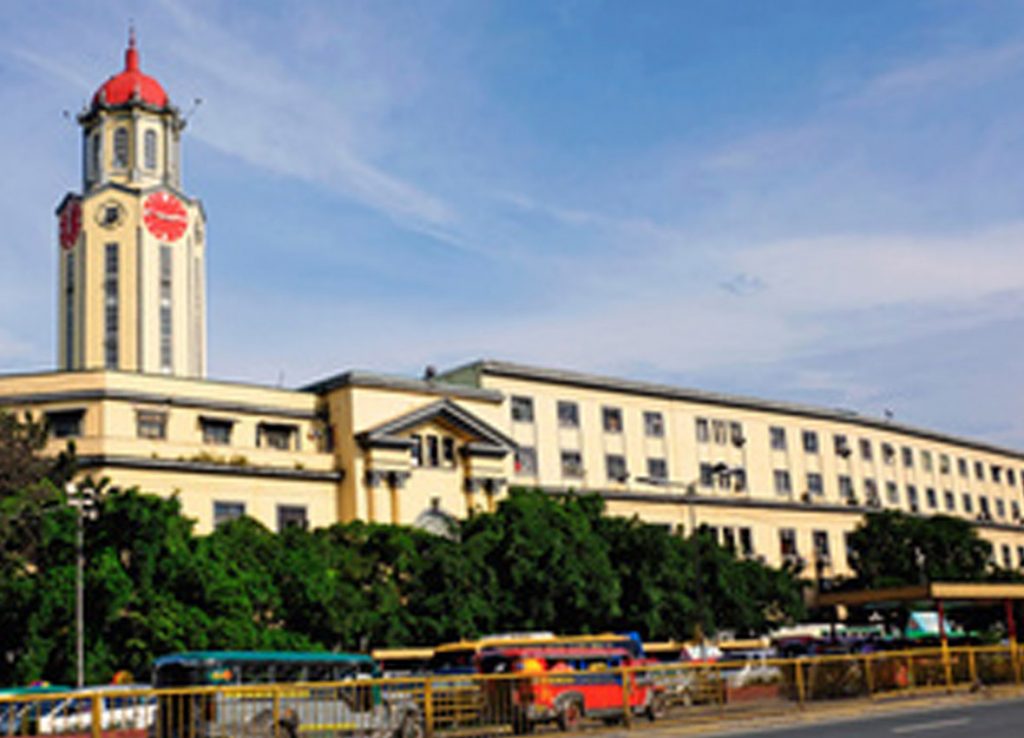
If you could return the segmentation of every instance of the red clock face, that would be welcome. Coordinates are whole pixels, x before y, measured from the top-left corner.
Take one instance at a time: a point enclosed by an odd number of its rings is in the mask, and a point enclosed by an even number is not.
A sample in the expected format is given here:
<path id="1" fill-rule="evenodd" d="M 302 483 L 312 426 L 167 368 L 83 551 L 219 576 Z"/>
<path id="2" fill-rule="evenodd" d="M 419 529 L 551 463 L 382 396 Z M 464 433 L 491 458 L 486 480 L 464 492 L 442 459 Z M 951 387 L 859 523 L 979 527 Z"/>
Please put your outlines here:
<path id="1" fill-rule="evenodd" d="M 171 242 L 176 241 L 182 237 L 188 227 L 188 213 L 182 202 L 171 194 L 164 192 L 155 192 L 145 199 L 143 210 L 143 220 L 146 227 L 152 235 L 161 240 Z"/>
<path id="2" fill-rule="evenodd" d="M 75 200 L 70 200 L 60 214 L 59 219 L 59 240 L 60 244 L 63 249 L 70 249 L 76 244 L 81 230 L 82 221 L 81 208 L 79 201 Z"/>

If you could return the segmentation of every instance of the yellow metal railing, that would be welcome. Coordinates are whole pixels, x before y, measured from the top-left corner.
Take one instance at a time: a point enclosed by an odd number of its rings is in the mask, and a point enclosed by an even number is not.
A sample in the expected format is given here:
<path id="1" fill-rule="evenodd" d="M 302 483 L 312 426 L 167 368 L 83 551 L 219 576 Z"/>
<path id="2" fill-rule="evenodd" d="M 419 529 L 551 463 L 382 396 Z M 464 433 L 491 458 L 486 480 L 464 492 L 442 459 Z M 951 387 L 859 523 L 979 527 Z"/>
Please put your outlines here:
<path id="1" fill-rule="evenodd" d="M 59 693 L 0 695 L 0 738 L 55 735 L 70 738 L 303 738 L 338 736 L 366 738 L 458 738 L 528 732 L 540 725 L 572 729 L 615 723 L 640 730 L 649 720 L 707 718 L 765 710 L 804 709 L 808 704 L 861 699 L 876 700 L 909 695 L 984 689 L 1000 685 L 1022 687 L 1024 651 L 1016 645 L 932 648 L 905 651 L 709 663 L 669 663 L 610 668 L 474 675 L 370 679 L 339 682 L 152 689 L 118 687 Z"/>

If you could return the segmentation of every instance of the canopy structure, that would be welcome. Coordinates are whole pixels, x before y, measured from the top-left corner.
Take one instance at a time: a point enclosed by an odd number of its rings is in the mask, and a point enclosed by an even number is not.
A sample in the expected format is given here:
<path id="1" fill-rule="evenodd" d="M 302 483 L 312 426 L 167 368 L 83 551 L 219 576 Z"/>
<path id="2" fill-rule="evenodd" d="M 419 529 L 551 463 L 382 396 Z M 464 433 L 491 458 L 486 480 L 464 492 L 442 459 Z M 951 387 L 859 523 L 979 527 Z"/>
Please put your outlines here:
<path id="1" fill-rule="evenodd" d="M 946 604 L 985 605 L 1003 603 L 1005 608 L 1007 631 L 1011 643 L 1015 644 L 1017 640 L 1016 623 L 1014 616 L 1014 602 L 1024 601 L 1024 583 L 931 582 L 926 584 L 888 588 L 825 592 L 817 594 L 816 601 L 817 606 L 890 606 L 908 603 L 933 603 L 938 612 L 939 632 L 944 648 L 947 644 L 944 609 Z"/>

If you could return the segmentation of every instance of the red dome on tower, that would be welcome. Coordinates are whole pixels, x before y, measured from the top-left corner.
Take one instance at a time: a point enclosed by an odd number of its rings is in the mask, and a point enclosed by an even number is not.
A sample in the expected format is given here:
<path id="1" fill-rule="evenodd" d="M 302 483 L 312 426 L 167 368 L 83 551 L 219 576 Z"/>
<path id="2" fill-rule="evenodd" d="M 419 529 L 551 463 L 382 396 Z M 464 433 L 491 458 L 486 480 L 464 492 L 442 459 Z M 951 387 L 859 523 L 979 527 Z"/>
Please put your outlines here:
<path id="1" fill-rule="evenodd" d="M 117 106 L 136 101 L 160 108 L 168 106 L 168 95 L 157 80 L 141 72 L 139 66 L 139 55 L 136 47 L 134 31 L 129 37 L 129 44 L 125 54 L 125 67 L 123 71 L 111 77 L 98 89 L 93 98 L 93 105 Z"/>

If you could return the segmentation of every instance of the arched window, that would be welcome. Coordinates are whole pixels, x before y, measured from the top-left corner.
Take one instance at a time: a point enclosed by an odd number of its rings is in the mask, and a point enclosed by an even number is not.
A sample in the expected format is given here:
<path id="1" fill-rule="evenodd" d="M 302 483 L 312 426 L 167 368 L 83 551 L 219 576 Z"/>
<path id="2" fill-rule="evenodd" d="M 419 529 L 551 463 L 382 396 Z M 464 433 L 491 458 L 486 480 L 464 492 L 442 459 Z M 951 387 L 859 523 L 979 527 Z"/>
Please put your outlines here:
<path id="1" fill-rule="evenodd" d="M 144 139 L 144 150 L 145 168 L 152 170 L 157 168 L 157 135 L 155 131 L 150 129 L 145 132 Z"/>
<path id="2" fill-rule="evenodd" d="M 115 130 L 114 137 L 114 160 L 113 165 L 117 168 L 127 168 L 129 160 L 128 130 L 124 127 L 120 127 Z"/>
<path id="3" fill-rule="evenodd" d="M 99 177 L 101 153 L 101 148 L 100 144 L 101 140 L 99 132 L 92 134 L 89 138 L 89 150 L 88 154 L 89 167 L 88 167 L 90 179 L 95 179 Z"/>

